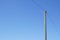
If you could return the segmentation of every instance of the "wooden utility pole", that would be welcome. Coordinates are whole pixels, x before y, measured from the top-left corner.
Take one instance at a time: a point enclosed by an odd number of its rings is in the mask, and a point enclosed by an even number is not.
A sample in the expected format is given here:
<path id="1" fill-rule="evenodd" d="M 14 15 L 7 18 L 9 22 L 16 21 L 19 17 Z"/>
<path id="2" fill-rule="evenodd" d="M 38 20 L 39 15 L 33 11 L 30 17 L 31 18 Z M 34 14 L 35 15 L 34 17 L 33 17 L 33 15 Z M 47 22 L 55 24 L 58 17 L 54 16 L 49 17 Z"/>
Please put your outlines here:
<path id="1" fill-rule="evenodd" d="M 45 9 L 44 14 L 44 40 L 47 40 L 47 22 L 46 17 L 47 11 Z"/>

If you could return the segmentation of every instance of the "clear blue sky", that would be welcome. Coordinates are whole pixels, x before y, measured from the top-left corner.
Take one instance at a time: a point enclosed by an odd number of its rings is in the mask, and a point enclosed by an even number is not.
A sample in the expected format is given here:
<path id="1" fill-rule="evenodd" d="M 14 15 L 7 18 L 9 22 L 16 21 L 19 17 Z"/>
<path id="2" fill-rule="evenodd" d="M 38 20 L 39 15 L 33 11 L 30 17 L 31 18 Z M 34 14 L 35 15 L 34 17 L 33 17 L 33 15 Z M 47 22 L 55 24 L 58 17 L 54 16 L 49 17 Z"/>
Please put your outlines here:
<path id="1" fill-rule="evenodd" d="M 45 11 L 41 10 L 41 6 L 44 10 L 44 7 L 47 11 L 47 32 L 48 40 L 60 40 L 60 30 L 59 32 L 60 28 L 60 1 L 58 0 L 35 0 L 37 4 L 41 5 L 39 7 L 32 2 L 32 0 L 0 0 L 0 40 L 43 40 L 44 38 L 44 12 Z"/>

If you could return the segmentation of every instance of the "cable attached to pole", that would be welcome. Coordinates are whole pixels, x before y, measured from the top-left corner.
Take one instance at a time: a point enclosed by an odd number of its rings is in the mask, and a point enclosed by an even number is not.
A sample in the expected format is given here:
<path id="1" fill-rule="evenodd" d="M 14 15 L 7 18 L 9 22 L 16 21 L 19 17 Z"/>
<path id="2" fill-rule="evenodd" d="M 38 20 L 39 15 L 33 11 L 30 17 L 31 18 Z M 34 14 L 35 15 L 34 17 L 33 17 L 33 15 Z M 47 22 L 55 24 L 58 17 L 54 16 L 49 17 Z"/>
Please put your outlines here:
<path id="1" fill-rule="evenodd" d="M 35 2 L 37 1 L 32 0 L 33 3 L 37 6 L 43 11 L 45 10 L 37 3 Z"/>

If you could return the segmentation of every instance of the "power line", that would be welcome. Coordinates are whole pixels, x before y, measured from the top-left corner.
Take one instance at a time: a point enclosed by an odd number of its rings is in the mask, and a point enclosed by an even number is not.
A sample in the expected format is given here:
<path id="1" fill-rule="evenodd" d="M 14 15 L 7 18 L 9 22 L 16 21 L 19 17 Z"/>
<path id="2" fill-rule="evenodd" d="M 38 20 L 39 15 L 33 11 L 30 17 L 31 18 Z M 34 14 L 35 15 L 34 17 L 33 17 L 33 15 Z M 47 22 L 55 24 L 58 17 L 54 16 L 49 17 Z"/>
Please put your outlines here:
<path id="1" fill-rule="evenodd" d="M 53 26 L 51 27 L 54 27 L 55 31 L 58 31 L 56 27 L 57 27 L 56 23 L 53 21 L 53 17 L 52 19 L 51 16 L 48 15 L 48 19 L 49 19 Z"/>
<path id="2" fill-rule="evenodd" d="M 43 11 L 45 10 L 35 1 L 33 0 L 31 1 Z"/>
<path id="3" fill-rule="evenodd" d="M 52 24 L 55 25 L 54 28 L 55 30 L 57 26 L 56 25 L 56 24 L 52 18 L 48 15 L 48 17 Z M 33 3 L 37 6 L 43 11 L 45 10 L 37 3 L 35 2 L 37 1 L 32 0 Z M 56 31 L 58 31 L 57 29 Z M 56 26 L 56 27 L 55 28 L 55 26 Z M 46 35 L 47 35 L 47 34 L 46 33 Z M 47 40 L 47 39 L 46 38 L 46 40 Z"/>

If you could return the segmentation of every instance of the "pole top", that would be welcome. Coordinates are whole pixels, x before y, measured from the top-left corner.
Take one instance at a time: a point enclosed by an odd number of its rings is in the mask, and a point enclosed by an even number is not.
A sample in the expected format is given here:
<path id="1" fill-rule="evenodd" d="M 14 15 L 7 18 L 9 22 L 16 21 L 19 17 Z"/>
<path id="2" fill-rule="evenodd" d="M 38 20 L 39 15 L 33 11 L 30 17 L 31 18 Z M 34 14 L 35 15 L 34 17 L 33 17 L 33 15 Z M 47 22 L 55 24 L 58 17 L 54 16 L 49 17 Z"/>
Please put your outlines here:
<path id="1" fill-rule="evenodd" d="M 48 13 L 46 12 L 48 11 L 44 10 L 45 13 Z"/>

